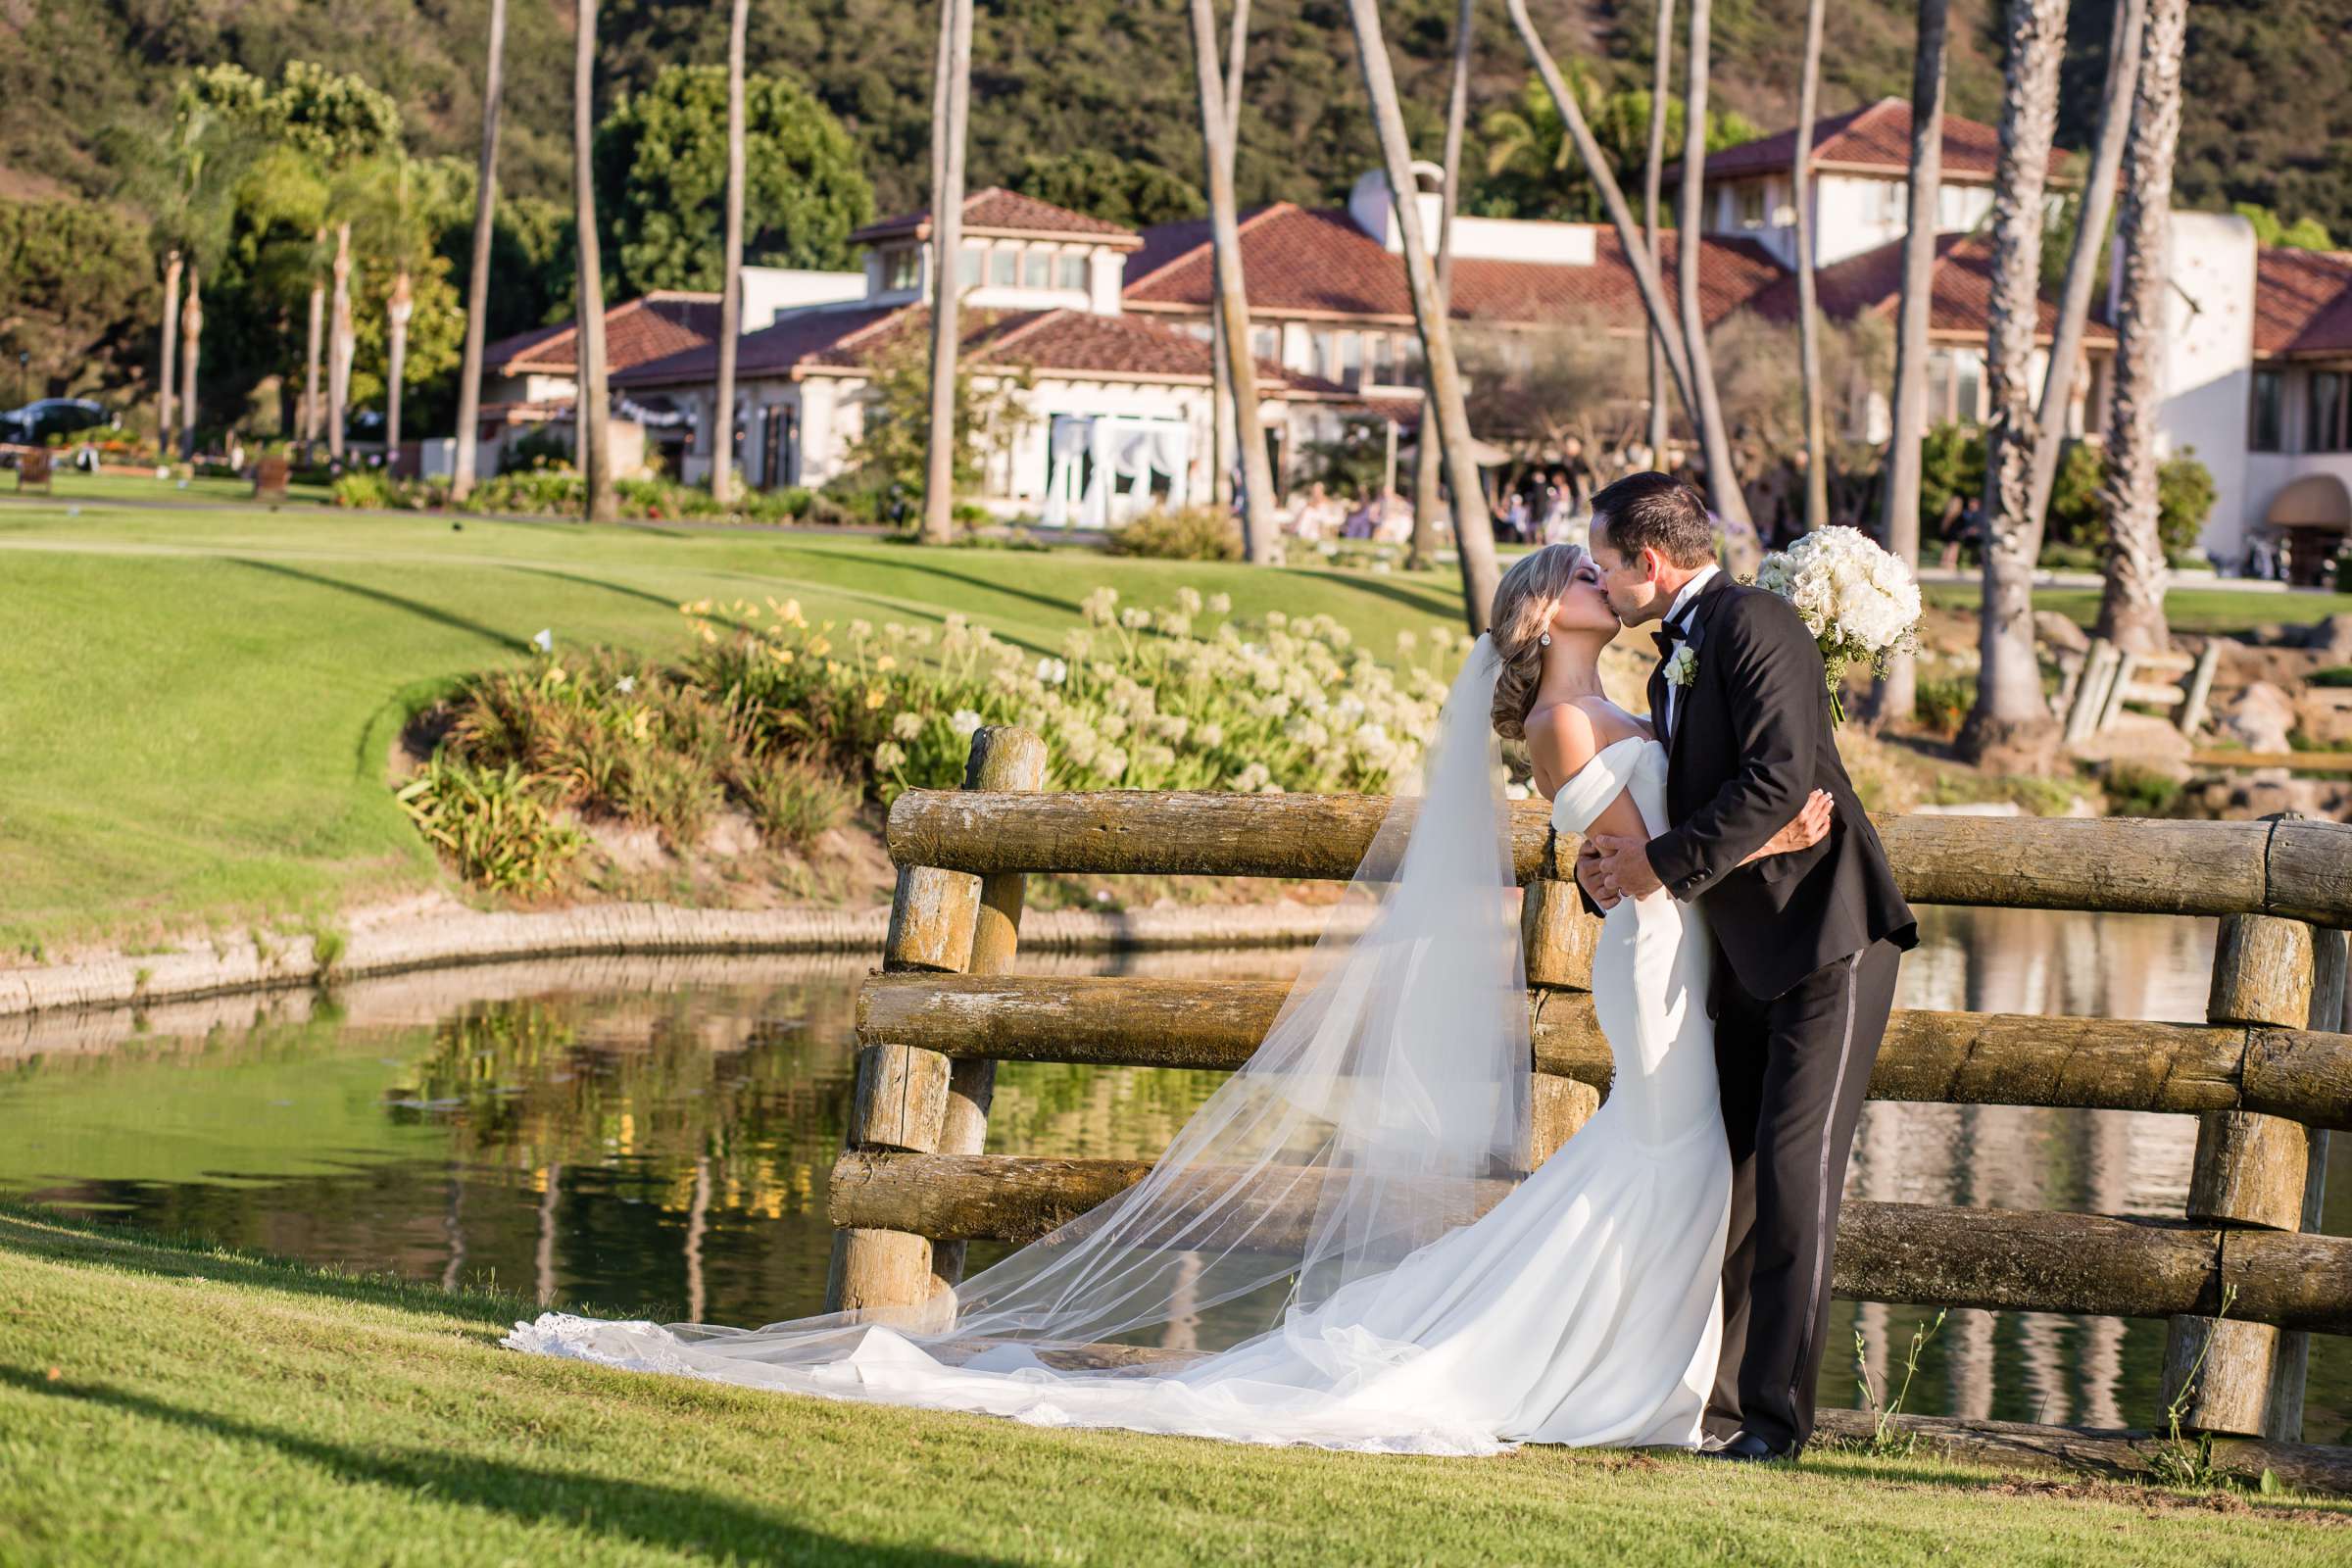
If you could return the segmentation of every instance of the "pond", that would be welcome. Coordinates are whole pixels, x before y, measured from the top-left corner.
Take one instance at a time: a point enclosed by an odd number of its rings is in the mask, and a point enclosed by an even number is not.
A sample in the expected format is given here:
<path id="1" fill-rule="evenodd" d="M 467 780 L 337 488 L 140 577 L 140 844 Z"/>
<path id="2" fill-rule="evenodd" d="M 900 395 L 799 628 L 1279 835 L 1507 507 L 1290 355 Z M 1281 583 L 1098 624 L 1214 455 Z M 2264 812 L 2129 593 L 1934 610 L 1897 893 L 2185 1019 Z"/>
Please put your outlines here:
<path id="1" fill-rule="evenodd" d="M 223 999 L 122 1012 L 0 1021 L 0 1196 L 152 1230 L 434 1284 L 492 1284 L 550 1305 L 607 1314 L 756 1324 L 820 1310 L 831 1244 L 824 1192 L 851 1098 L 856 996 L 865 958 L 573 959 L 352 982 L 333 994 Z M 1866 1199 L 2169 1215 L 2180 1212 L 2194 1151 L 2194 1119 L 2139 1113 L 1871 1103 L 1860 1125 L 1848 1193 Z M 2212 921 L 1934 908 L 1903 973 L 1903 1006 L 2201 1019 L 2214 938 Z M 2158 1421 L 2163 1324 L 2049 1314 L 1957 1311 L 1924 1344 L 1907 1409 L 2111 1427 Z M 1151 1156 L 1216 1083 L 1215 1074 L 1045 1064 L 1006 1064 L 1000 1072 L 990 1149 L 1065 1156 Z M 1883 1388 L 1934 1312 L 1839 1302 L 1821 1393 L 1824 1404 L 1857 1404 L 1857 1354 Z M 1298 953 L 1024 958 L 1023 969 L 1236 979 L 1288 977 Z M 2306 1437 L 2352 1442 L 2352 1343 L 2315 1339 Z M 2352 1232 L 2352 1137 L 2333 1146 L 2326 1228 Z"/>

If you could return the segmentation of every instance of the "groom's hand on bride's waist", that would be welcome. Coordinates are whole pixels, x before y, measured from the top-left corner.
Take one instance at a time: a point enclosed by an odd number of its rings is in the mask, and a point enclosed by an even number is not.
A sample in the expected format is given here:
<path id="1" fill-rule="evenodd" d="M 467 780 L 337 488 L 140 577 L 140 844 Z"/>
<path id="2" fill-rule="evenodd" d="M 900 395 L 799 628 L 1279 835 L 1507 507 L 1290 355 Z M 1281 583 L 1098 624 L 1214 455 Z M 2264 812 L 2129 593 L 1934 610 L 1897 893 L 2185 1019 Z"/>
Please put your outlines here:
<path id="1" fill-rule="evenodd" d="M 1647 856 L 1647 840 L 1634 835 L 1594 834 L 1587 838 L 1586 849 L 1593 858 L 1594 875 L 1610 889 L 1613 903 L 1615 897 L 1642 898 L 1663 886 Z"/>
<path id="2" fill-rule="evenodd" d="M 1592 838 L 1588 836 L 1580 845 L 1575 867 L 1577 880 L 1594 906 L 1604 912 L 1614 906 L 1620 896 L 1617 890 L 1606 878 L 1601 869 L 1598 852 Z"/>

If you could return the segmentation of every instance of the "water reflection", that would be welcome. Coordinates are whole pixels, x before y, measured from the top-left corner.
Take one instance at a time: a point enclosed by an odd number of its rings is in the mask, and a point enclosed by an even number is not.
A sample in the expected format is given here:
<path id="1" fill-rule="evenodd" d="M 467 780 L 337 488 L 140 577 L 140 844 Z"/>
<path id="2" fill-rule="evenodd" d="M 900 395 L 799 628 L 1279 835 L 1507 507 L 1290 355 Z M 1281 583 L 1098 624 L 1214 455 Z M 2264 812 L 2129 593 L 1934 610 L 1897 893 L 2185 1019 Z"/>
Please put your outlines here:
<path id="1" fill-rule="evenodd" d="M 445 1285 L 489 1282 L 553 1304 L 635 1315 L 755 1324 L 819 1309 L 830 1247 L 822 1191 L 847 1116 L 859 957 L 574 960 L 352 983 L 333 996 L 220 1000 L 129 1012 L 11 1022 L 0 1036 L 0 1195 L 358 1270 L 384 1270 Z M 1861 1119 L 1849 1191 L 1869 1199 L 2178 1214 L 2195 1143 L 2189 1117 L 1874 1102 Z M 1906 1006 L 2198 1019 L 2211 959 L 2211 922 L 1932 909 L 1903 980 Z M 2155 1418 L 2163 1325 L 2071 1316 L 1953 1312 L 1923 1352 L 1911 1409 L 2119 1426 Z M 1216 1075 L 1036 1063 L 1002 1068 L 989 1136 L 992 1151 L 1149 1158 L 1213 1088 Z M 1281 979 L 1298 953 L 1025 959 L 1025 969 Z M 1930 1312 L 1841 1302 L 1834 1330 L 1879 1387 L 1901 1380 L 1903 1352 Z M 2352 1360 L 2340 1340 L 2314 1342 L 2309 1436 L 2334 1442 L 2352 1418 Z M 2337 1150 L 2329 1229 L 2352 1219 L 2352 1149 Z M 1855 1357 L 1832 1353 L 1823 1401 L 1856 1402 Z M 1212 1337 L 1187 1321 L 1170 1343 Z"/>

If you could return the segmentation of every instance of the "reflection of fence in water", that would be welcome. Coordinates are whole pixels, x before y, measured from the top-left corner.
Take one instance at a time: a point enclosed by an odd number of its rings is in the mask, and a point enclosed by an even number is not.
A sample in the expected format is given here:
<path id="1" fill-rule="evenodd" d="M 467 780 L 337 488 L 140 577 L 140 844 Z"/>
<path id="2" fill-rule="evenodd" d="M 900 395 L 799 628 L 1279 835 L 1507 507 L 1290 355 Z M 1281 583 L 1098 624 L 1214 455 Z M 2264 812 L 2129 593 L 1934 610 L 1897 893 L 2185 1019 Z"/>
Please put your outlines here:
<path id="1" fill-rule="evenodd" d="M 2222 1466 L 2269 1465 L 2290 1480 L 2352 1488 L 2352 1453 L 2299 1447 L 2306 1331 L 2352 1333 L 2352 1241 L 2314 1236 L 2327 1128 L 2352 1127 L 2352 1040 L 2342 1033 L 2345 924 L 2352 924 L 2352 827 L 2311 822 L 2195 823 L 1913 818 L 1881 824 L 1905 892 L 1920 904 L 2222 917 L 2202 1023 L 2145 1021 L 2149 994 L 2097 996 L 2144 1014 L 2121 1019 L 2044 1016 L 2071 992 L 2121 992 L 2116 972 L 2179 973 L 2180 955 L 2119 967 L 2097 942 L 2180 940 L 2132 933 L 2034 947 L 2008 973 L 1963 974 L 1967 1004 L 1898 1010 L 1872 1081 L 1874 1098 L 1905 1106 L 1891 1122 L 1876 1106 L 1862 1180 L 1905 1186 L 1899 1150 L 1909 1128 L 1939 1129 L 1950 1190 L 1967 1207 L 1869 1199 L 1849 1203 L 1836 1262 L 1837 1290 L 1849 1299 L 2020 1312 L 2028 1384 L 2070 1416 L 2060 1344 L 2075 1315 L 2168 1317 L 2167 1399 L 2211 1339 L 2184 1406 L 2192 1429 L 2258 1440 L 2219 1449 Z M 885 964 L 860 998 L 859 1095 L 828 1205 L 838 1232 L 830 1304 L 928 1323 L 952 1300 L 965 1239 L 1020 1242 L 1121 1190 L 1144 1172 L 1140 1160 L 981 1156 L 996 1061 L 1009 1059 L 1230 1069 L 1248 1056 L 1282 1002 L 1283 986 L 1009 976 L 1027 871 L 1348 877 L 1385 815 L 1387 802 L 1356 798 L 1041 793 L 1043 747 L 1020 731 L 981 731 L 963 793 L 910 792 L 893 807 L 889 844 L 902 871 Z M 1586 997 L 1593 926 L 1563 878 L 1573 853 L 1532 802 L 1513 815 L 1537 1070 L 1533 1163 L 1573 1133 L 1606 1091 L 1610 1056 Z M 2048 1194 L 2027 1150 L 2039 1113 L 2031 1106 L 2148 1113 L 2100 1132 L 2085 1192 Z M 1990 1408 L 1990 1321 L 1975 1311 L 1959 1326 L 1962 1409 Z M 2039 1427 L 2024 1433 L 1944 1430 L 1948 1441 L 2089 1453 L 2080 1434 Z M 2150 1225 L 2132 1215 L 2143 1192 L 2187 1188 L 2187 1224 Z M 2082 1416 L 2099 1421 L 2115 1402 L 2113 1380 L 2083 1390 Z M 2118 1358 L 2112 1326 L 2087 1348 L 2093 1364 Z M 2147 1455 L 2120 1440 L 2099 1451 L 2118 1464 Z M 2069 1197 L 2100 1213 L 2042 1207 Z M 1920 979 L 1950 973 L 1929 954 Z"/>

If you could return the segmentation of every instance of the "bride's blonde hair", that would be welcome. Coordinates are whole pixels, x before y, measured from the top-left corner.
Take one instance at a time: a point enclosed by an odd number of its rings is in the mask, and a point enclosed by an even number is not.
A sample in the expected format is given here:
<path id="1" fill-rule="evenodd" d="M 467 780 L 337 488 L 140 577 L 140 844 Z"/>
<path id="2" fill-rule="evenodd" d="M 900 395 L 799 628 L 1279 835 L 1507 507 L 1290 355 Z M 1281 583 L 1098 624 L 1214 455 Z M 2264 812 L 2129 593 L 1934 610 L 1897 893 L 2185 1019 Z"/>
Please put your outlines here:
<path id="1" fill-rule="evenodd" d="M 1551 610 L 1566 593 L 1587 552 L 1572 543 L 1543 546 L 1514 563 L 1498 583 L 1490 617 L 1490 633 L 1500 665 L 1493 698 L 1492 720 L 1494 731 L 1507 740 L 1524 738 L 1524 720 L 1531 708 L 1542 670 L 1540 638 L 1547 630 Z"/>

